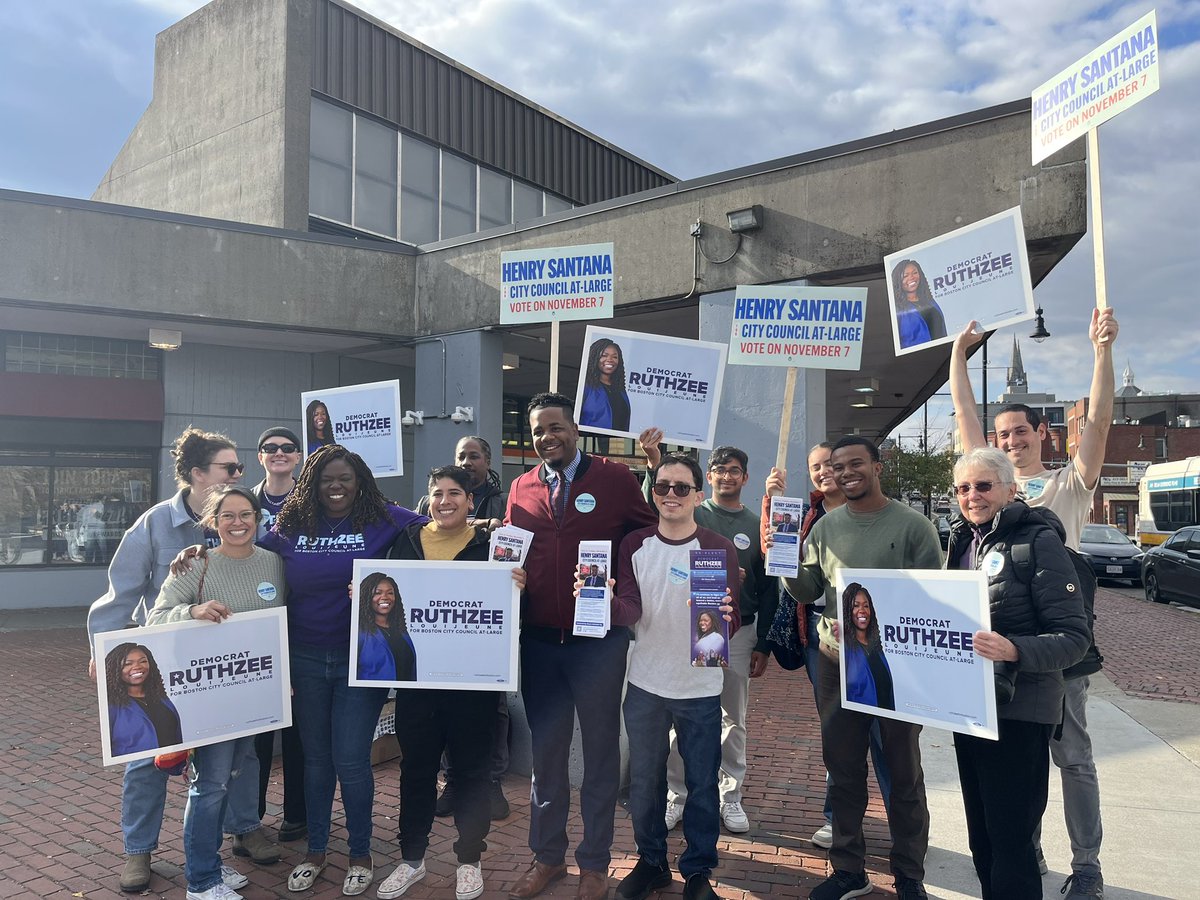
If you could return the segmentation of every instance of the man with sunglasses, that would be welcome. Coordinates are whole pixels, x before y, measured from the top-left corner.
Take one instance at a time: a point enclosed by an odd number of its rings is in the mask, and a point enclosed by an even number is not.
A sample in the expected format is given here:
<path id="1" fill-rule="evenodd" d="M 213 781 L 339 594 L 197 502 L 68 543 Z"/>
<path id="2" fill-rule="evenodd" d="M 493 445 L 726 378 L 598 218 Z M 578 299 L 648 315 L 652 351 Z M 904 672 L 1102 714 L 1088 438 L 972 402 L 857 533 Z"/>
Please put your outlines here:
<path id="1" fill-rule="evenodd" d="M 737 551 L 729 539 L 697 524 L 696 512 L 703 500 L 703 475 L 698 463 L 689 456 L 669 454 L 652 470 L 652 493 L 660 522 L 631 534 L 622 543 L 617 565 L 618 607 L 640 608 L 630 660 L 624 713 L 629 745 L 630 787 L 629 806 L 640 860 L 616 890 L 617 900 L 643 900 L 651 892 L 667 886 L 672 879 L 667 852 L 665 777 L 672 730 L 677 732 L 684 778 L 690 793 L 682 821 L 687 847 L 678 860 L 685 900 L 709 900 L 716 897 L 709 879 L 716 864 L 720 821 L 717 785 L 721 756 L 723 676 L 717 668 L 695 667 L 689 651 L 693 612 L 690 605 L 691 550 L 712 550 L 724 553 L 729 596 L 720 610 L 730 624 L 730 646 L 736 638 L 739 582 Z"/>
<path id="2" fill-rule="evenodd" d="M 557 393 L 539 393 L 526 407 L 534 449 L 542 462 L 511 484 L 505 521 L 535 533 L 526 562 L 527 582 L 522 602 L 521 643 L 522 694 L 532 739 L 533 777 L 529 841 L 534 863 L 510 890 L 510 897 L 523 900 L 536 896 L 566 874 L 567 824 L 570 807 L 570 748 L 577 714 L 582 741 L 583 775 L 580 790 L 583 837 L 574 854 L 581 873 L 576 895 L 579 900 L 602 900 L 607 894 L 615 809 L 620 782 L 620 707 L 629 641 L 630 611 L 613 603 L 611 629 L 601 638 L 574 635 L 574 583 L 580 540 L 610 541 L 615 554 L 627 534 L 654 524 L 656 516 L 643 499 L 636 479 L 626 466 L 580 452 L 572 399 Z"/>
<path id="3" fill-rule="evenodd" d="M 1091 516 L 1094 493 L 1102 473 L 1113 412 L 1115 383 L 1111 351 L 1120 327 L 1111 308 L 1092 310 L 1088 333 L 1093 349 L 1094 364 L 1086 420 L 1074 458 L 1064 467 L 1050 471 L 1042 463 L 1042 450 L 1049 430 L 1039 414 L 1023 403 L 1003 407 L 994 419 L 996 445 L 1014 464 L 1020 497 L 1032 507 L 1045 507 L 1056 514 L 1066 530 L 1066 546 L 1078 552 L 1082 528 Z M 1072 872 L 1063 888 L 1067 900 L 1103 897 L 1103 880 L 1099 856 L 1103 836 L 1098 778 L 1086 721 L 1087 694 L 1090 682 L 1087 675 L 1066 678 L 1066 695 L 1060 735 L 1051 741 L 1051 756 L 1062 777 L 1064 817 L 1072 848 Z M 967 351 L 985 338 L 973 320 L 954 342 L 951 358 L 950 385 L 959 435 L 965 451 L 987 446 L 987 439 L 979 420 L 967 368 Z M 1043 874 L 1048 870 L 1040 847 L 1040 827 L 1034 844 Z"/>
<path id="4" fill-rule="evenodd" d="M 942 551 L 936 528 L 925 516 L 884 494 L 879 480 L 882 469 L 878 448 L 866 438 L 847 435 L 834 444 L 831 457 L 834 476 L 846 503 L 822 516 L 809 532 L 798 577 L 783 579 L 786 588 L 799 604 L 811 603 L 824 594 L 826 607 L 818 626 L 820 649 L 817 686 L 824 761 L 831 778 L 828 790 L 833 829 L 829 860 L 834 873 L 811 892 L 811 900 L 846 900 L 874 890 L 865 872 L 865 841 L 862 825 L 868 797 L 866 760 L 872 727 L 877 723 L 892 784 L 887 813 L 892 839 L 890 866 L 899 900 L 925 900 L 924 865 L 928 845 L 929 819 L 919 747 L 920 725 L 843 709 L 840 690 L 837 573 L 840 568 L 941 569 Z"/>
<path id="5" fill-rule="evenodd" d="M 263 510 L 259 537 L 273 526 L 276 517 L 296 483 L 294 473 L 301 460 L 300 442 L 293 430 L 283 426 L 275 426 L 264 431 L 257 440 L 258 459 L 266 477 L 253 488 Z M 280 731 L 281 753 L 283 777 L 283 819 L 278 829 L 278 839 L 282 842 L 297 841 L 307 836 L 307 820 L 304 790 L 304 758 L 298 730 L 294 725 Z M 255 748 L 259 763 L 259 794 L 258 815 L 261 820 L 266 810 L 266 794 L 273 762 L 275 731 L 256 735 Z"/>
<path id="6" fill-rule="evenodd" d="M 696 523 L 729 539 L 735 546 L 743 579 L 738 603 L 741 627 L 729 645 L 729 665 L 724 671 L 721 699 L 722 715 L 721 763 L 719 779 L 721 821 L 731 833 L 747 833 L 752 826 L 742 805 L 742 789 L 746 773 L 746 717 L 751 679 L 763 676 L 771 653 L 765 637 L 774 619 L 778 598 L 778 580 L 767 576 L 759 536 L 761 524 L 760 516 L 742 503 L 742 492 L 748 481 L 748 455 L 734 446 L 720 446 L 711 452 L 705 478 L 713 493 L 694 510 Z M 669 831 L 682 820 L 688 792 L 674 733 L 668 764 L 668 800 L 664 818 Z M 639 436 L 639 443 L 652 469 L 662 460 L 659 445 L 663 435 L 660 429 L 649 429 Z"/>

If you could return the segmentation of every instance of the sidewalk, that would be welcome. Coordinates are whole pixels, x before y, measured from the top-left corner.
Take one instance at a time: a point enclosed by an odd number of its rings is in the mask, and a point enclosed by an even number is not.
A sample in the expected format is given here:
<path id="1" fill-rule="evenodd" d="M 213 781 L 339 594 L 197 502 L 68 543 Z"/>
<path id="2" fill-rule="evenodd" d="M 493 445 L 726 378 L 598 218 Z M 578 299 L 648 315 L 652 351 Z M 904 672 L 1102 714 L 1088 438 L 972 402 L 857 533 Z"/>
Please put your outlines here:
<path id="1" fill-rule="evenodd" d="M 87 658 L 80 610 L 0 615 L 0 897 L 118 898 L 117 882 L 122 862 L 119 824 L 120 769 L 100 767 L 95 692 L 85 673 Z M 1200 616 L 1103 591 L 1097 601 L 1099 643 L 1112 659 L 1111 677 L 1095 677 L 1089 711 L 1100 771 L 1106 834 L 1103 858 L 1108 900 L 1157 897 L 1200 898 L 1200 885 L 1192 875 L 1200 817 L 1200 673 L 1193 656 L 1200 643 Z M 826 874 L 826 858 L 808 840 L 819 824 L 824 787 L 811 689 L 801 673 L 786 673 L 773 666 L 752 691 L 750 722 L 751 748 L 745 802 L 755 828 L 743 838 L 722 834 L 717 889 L 725 898 L 803 898 Z M 927 729 L 922 740 L 932 824 L 927 883 L 931 897 L 960 898 L 979 896 L 968 851 L 950 734 Z M 489 898 L 501 898 L 527 865 L 528 780 L 510 777 L 505 786 L 514 811 L 507 820 L 494 824 L 484 862 Z M 251 876 L 251 885 L 241 891 L 248 900 L 276 897 L 339 897 L 346 851 L 340 814 L 335 810 L 332 865 L 307 895 L 288 894 L 282 881 L 305 847 L 288 844 L 283 863 L 259 869 L 238 858 L 234 864 Z M 173 780 L 149 897 L 183 898 L 181 822 L 186 790 L 182 778 Z M 376 767 L 375 856 L 379 879 L 396 864 L 397 764 Z M 430 875 L 406 895 L 420 900 L 453 896 L 452 824 L 438 819 L 427 861 Z M 1045 878 L 1045 896 L 1056 897 L 1070 864 L 1057 778 L 1052 768 L 1050 805 L 1045 820 L 1045 853 L 1053 871 Z M 873 797 L 866 824 L 870 872 L 880 898 L 893 893 L 887 869 L 887 828 L 878 799 Z M 628 816 L 618 808 L 612 886 L 636 860 Z M 273 781 L 267 823 L 272 831 L 278 816 L 279 784 Z M 576 879 L 570 876 L 545 896 L 574 897 Z M 671 852 L 677 856 L 684 844 L 679 830 L 671 834 Z M 571 820 L 571 846 L 578 840 L 580 825 L 577 813 Z M 1183 702 L 1143 699 L 1166 692 Z M 678 895 L 679 879 L 665 894 Z"/>

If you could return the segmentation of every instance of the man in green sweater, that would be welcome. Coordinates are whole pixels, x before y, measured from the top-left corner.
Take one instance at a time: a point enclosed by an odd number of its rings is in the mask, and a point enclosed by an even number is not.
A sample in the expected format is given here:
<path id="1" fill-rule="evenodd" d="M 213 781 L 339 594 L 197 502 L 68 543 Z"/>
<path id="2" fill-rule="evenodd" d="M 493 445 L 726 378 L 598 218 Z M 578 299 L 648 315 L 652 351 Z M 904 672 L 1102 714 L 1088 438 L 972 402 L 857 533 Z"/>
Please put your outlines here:
<path id="1" fill-rule="evenodd" d="M 829 856 L 834 873 L 810 893 L 811 900 L 845 900 L 872 892 L 865 870 L 865 844 L 862 823 L 867 803 L 866 760 L 871 723 L 877 721 L 892 782 L 888 819 L 893 841 L 890 862 L 899 900 L 920 900 L 927 897 L 923 884 L 925 855 L 928 847 L 929 819 L 918 744 L 921 726 L 843 709 L 841 704 L 836 576 L 840 568 L 940 569 L 942 558 L 937 530 L 926 517 L 884 494 L 879 481 L 882 465 L 877 447 L 864 437 L 845 436 L 834 445 L 831 459 L 836 481 L 847 502 L 821 518 L 809 533 L 798 577 L 783 580 L 790 593 L 803 605 L 825 594 L 825 613 L 819 625 L 818 691 L 824 761 L 832 779 L 829 792 L 833 815 L 833 842 Z"/>
<path id="2" fill-rule="evenodd" d="M 721 446 L 711 451 L 706 477 L 713 494 L 695 510 L 696 523 L 729 539 L 736 547 L 742 576 L 739 610 L 742 626 L 729 641 L 729 665 L 725 670 L 721 697 L 722 715 L 721 763 L 719 777 L 721 823 L 732 833 L 747 833 L 752 826 L 742 805 L 742 787 L 746 773 L 746 719 L 750 680 L 764 674 L 771 653 L 764 638 L 774 618 L 778 599 L 777 579 L 767 577 L 759 536 L 760 520 L 758 513 L 742 504 L 741 496 L 748 479 L 748 458 L 745 452 L 733 446 Z M 667 829 L 672 829 L 681 821 L 687 796 L 682 763 L 672 731 L 668 771 Z M 662 431 L 650 428 L 638 438 L 652 470 L 660 463 Z"/>

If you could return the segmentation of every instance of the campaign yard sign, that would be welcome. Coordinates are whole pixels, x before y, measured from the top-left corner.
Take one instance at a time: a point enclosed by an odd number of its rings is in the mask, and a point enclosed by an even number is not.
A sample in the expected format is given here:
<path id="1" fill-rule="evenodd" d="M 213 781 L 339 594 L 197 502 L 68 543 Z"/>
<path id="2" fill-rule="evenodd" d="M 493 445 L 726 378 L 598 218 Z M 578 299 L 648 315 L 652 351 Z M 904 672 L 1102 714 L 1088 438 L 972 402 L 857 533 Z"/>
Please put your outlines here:
<path id="1" fill-rule="evenodd" d="M 1099 125 L 1157 91 L 1159 87 L 1158 52 L 1156 13 L 1153 9 L 1139 20 L 1032 91 L 1032 163 L 1036 164 Z"/>
<path id="2" fill-rule="evenodd" d="M 866 287 L 788 287 L 765 285 L 740 285 L 736 287 L 729 355 L 730 365 L 774 365 L 809 368 L 860 370 L 867 291 Z"/>
<path id="3" fill-rule="evenodd" d="M 1035 318 L 1035 310 L 1020 206 L 886 256 L 884 262 L 896 356 L 954 342 L 958 334 L 974 319 L 986 332 Z"/>
<path id="4" fill-rule="evenodd" d="M 394 380 L 303 392 L 301 396 L 305 458 L 327 444 L 338 444 L 360 455 L 376 477 L 403 476 L 403 457 L 399 382 Z"/>
<path id="5" fill-rule="evenodd" d="M 996 740 L 998 731 L 993 663 L 973 651 L 974 632 L 991 629 L 986 579 L 982 572 L 842 568 L 837 578 L 842 703 L 847 709 Z"/>
<path id="6" fill-rule="evenodd" d="M 518 690 L 518 634 L 519 593 L 511 577 L 514 565 L 491 562 L 452 562 L 425 560 L 355 560 L 353 570 L 353 594 L 350 639 L 349 683 L 353 686 L 381 686 L 401 688 L 485 690 L 514 692 Z"/>
<path id="7" fill-rule="evenodd" d="M 103 765 L 112 765 L 274 730 L 291 725 L 290 677 L 285 608 L 237 613 L 221 623 L 190 621 L 96 634 L 94 643 Z"/>
<path id="8" fill-rule="evenodd" d="M 667 443 L 710 449 L 713 444 L 727 352 L 726 344 L 587 326 L 575 406 L 577 423 L 581 431 L 634 438 L 648 427 L 661 428 Z"/>
<path id="9" fill-rule="evenodd" d="M 500 323 L 507 325 L 569 320 L 611 318 L 613 314 L 614 265 L 612 242 L 586 245 L 501 252 Z"/>

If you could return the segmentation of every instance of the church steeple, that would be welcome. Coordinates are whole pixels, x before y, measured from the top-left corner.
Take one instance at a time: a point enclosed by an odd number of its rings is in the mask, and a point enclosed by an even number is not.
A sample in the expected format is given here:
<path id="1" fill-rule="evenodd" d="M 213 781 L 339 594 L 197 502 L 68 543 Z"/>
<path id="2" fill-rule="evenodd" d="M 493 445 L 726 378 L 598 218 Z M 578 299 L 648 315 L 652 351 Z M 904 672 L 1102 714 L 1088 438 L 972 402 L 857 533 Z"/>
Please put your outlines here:
<path id="1" fill-rule="evenodd" d="M 1013 337 L 1012 360 L 1007 372 L 1007 383 L 1006 394 L 1024 394 L 1028 392 L 1028 385 L 1026 373 L 1024 369 L 1019 344 L 1015 336 Z"/>

